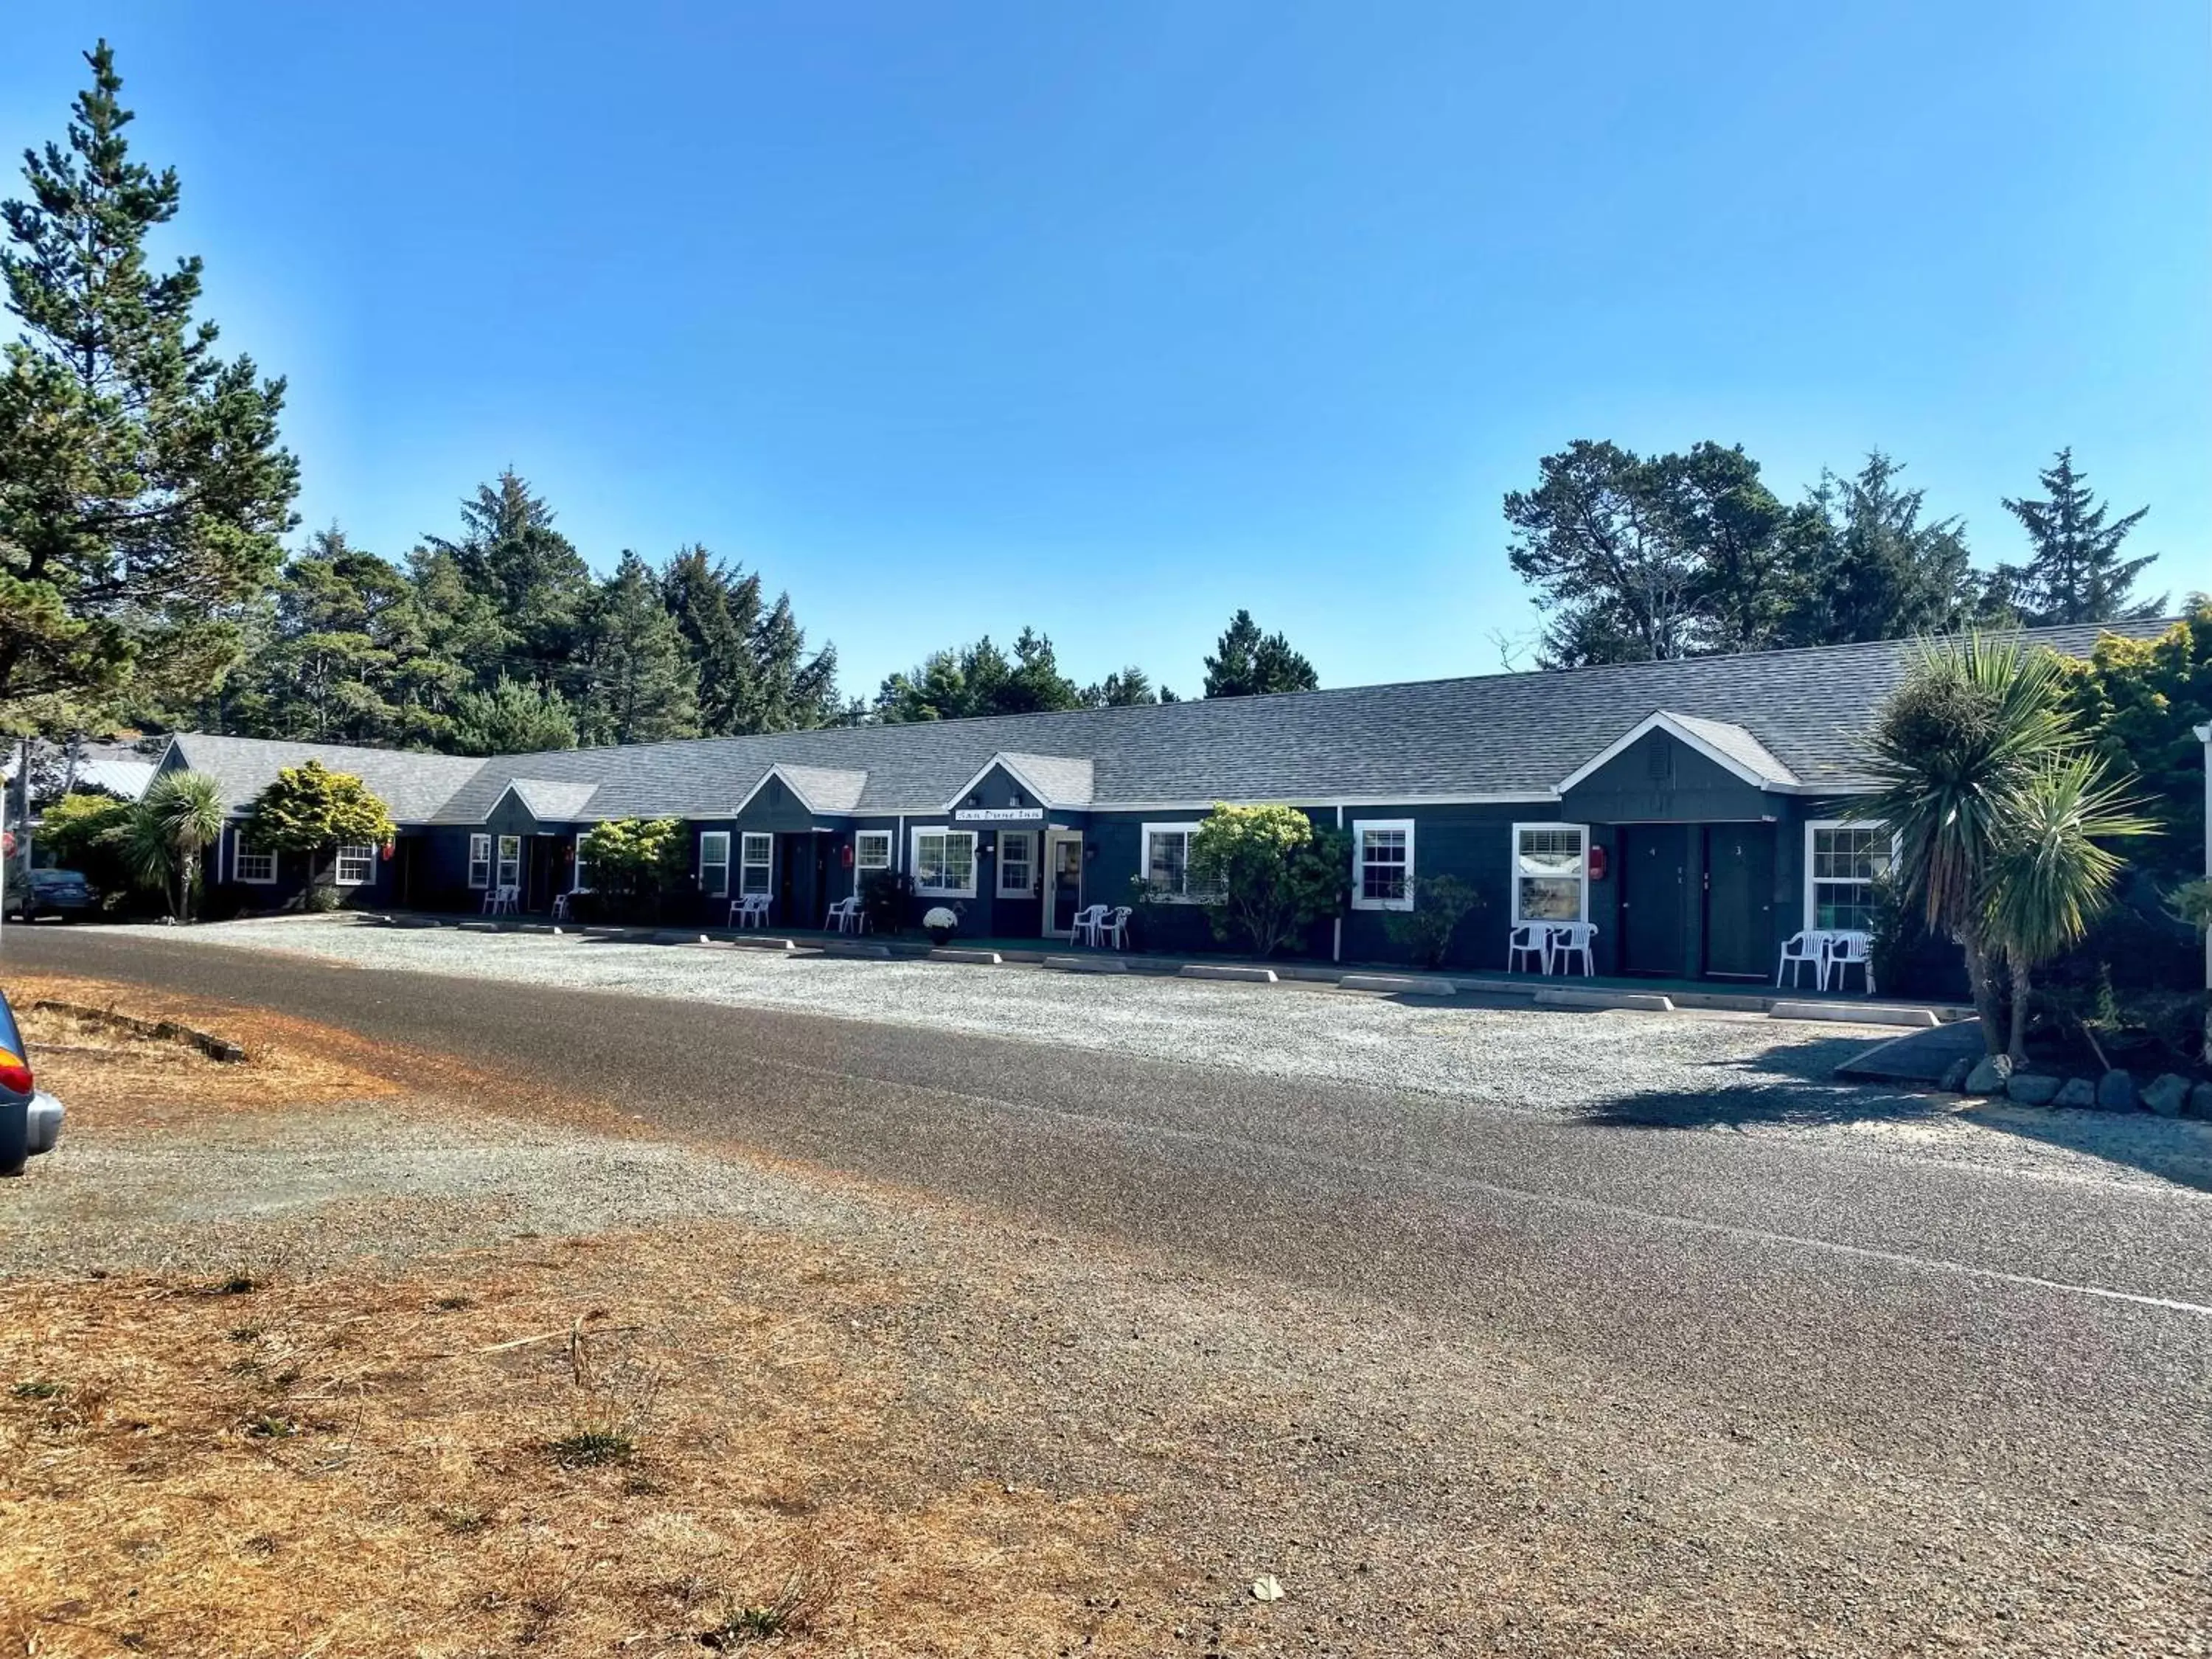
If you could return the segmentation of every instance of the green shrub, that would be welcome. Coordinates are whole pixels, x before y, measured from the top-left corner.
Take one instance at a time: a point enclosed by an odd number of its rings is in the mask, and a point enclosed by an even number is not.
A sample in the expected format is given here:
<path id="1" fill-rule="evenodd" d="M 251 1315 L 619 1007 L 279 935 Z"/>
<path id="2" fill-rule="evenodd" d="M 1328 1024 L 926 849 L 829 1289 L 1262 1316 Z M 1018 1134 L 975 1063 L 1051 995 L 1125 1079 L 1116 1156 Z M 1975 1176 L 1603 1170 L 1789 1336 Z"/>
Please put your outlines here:
<path id="1" fill-rule="evenodd" d="M 1417 879 L 1410 884 L 1414 908 L 1385 915 L 1385 932 L 1393 943 L 1407 951 L 1418 963 L 1433 969 L 1444 965 L 1456 933 L 1465 918 L 1482 906 L 1481 896 L 1468 884 L 1447 875 Z"/>

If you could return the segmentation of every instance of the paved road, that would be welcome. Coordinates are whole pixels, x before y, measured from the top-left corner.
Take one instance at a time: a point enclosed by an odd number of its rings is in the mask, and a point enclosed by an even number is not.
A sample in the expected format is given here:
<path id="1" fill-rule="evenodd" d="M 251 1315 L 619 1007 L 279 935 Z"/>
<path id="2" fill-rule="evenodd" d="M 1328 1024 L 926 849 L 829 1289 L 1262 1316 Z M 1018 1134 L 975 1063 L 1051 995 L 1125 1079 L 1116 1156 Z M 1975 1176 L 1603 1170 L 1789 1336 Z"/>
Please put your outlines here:
<path id="1" fill-rule="evenodd" d="M 2202 1552 L 2212 1495 L 2212 1195 L 2182 1186 L 2063 1180 L 1723 1133 L 1546 1121 L 1454 1103 L 995 1039 L 775 1012 L 333 966 L 301 958 L 46 928 L 8 931 L 7 967 L 90 973 L 258 1004 L 558 1083 L 692 1136 L 732 1141 L 1069 1229 L 1090 1230 L 1206 1271 L 1258 1275 L 1296 1292 L 1386 1302 L 1478 1347 L 1750 1434 L 1796 1439 L 1814 1456 L 1970 1479 L 1985 1512 L 1968 1524 L 2033 1533 L 2087 1506 L 2122 1553 Z M 1912 1504 L 1910 1488 L 1869 1502 Z"/>

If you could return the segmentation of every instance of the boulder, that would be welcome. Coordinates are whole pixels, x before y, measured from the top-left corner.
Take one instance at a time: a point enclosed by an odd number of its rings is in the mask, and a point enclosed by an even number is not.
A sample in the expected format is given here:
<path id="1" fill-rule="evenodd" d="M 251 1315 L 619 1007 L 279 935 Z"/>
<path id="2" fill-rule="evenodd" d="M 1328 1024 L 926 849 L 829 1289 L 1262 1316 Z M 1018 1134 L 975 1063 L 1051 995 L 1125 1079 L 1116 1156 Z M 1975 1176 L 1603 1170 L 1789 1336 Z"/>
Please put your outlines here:
<path id="1" fill-rule="evenodd" d="M 2012 1074 L 2012 1062 L 2006 1054 L 1985 1055 L 1973 1066 L 1965 1082 L 1965 1091 L 1978 1095 L 1991 1095 L 2004 1092 Z"/>
<path id="2" fill-rule="evenodd" d="M 2191 1091 L 2190 1081 L 2178 1074 L 2167 1073 L 2159 1077 L 2142 1091 L 2141 1103 L 2145 1108 L 2159 1115 L 2168 1118 L 2179 1116 L 2187 1103 Z"/>
<path id="3" fill-rule="evenodd" d="M 2057 1108 L 2074 1109 L 2094 1109 L 2097 1103 L 2096 1085 L 2084 1077 L 2067 1079 L 2051 1103 Z"/>
<path id="4" fill-rule="evenodd" d="M 2013 1103 L 2029 1106 L 2040 1107 L 2051 1104 L 2062 1088 L 2062 1079 L 2047 1074 L 2016 1073 L 2007 1083 L 2005 1093 Z"/>
<path id="5" fill-rule="evenodd" d="M 2212 1121 L 2212 1082 L 2197 1084 L 2191 1092 L 2187 1110 L 2188 1115 L 2199 1120 Z"/>
<path id="6" fill-rule="evenodd" d="M 2096 1101 L 2099 1109 L 2112 1112 L 2131 1112 L 2137 1107 L 2137 1096 L 2131 1075 L 2124 1070 L 2114 1069 L 2106 1072 L 2100 1081 L 2097 1089 Z"/>
<path id="7" fill-rule="evenodd" d="M 1942 1091 L 1953 1093 L 1964 1093 L 1967 1079 L 1973 1069 L 1974 1061 L 1971 1057 L 1961 1056 L 1953 1061 L 1942 1075 L 1938 1086 Z"/>

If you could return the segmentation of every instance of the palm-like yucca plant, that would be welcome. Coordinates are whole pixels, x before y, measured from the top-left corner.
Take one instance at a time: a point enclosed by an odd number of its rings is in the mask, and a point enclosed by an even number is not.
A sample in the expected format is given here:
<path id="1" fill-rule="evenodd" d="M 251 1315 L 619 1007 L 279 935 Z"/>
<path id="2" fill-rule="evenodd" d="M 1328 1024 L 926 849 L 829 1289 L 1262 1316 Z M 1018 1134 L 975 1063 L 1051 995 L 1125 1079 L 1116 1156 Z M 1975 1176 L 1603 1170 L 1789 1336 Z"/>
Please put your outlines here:
<path id="1" fill-rule="evenodd" d="M 2007 1052 L 2015 1065 L 2024 1064 L 2033 969 L 2078 944 L 2108 901 L 2124 861 L 2100 842 L 2154 833 L 2156 828 L 2120 786 L 2109 781 L 2097 757 L 2080 750 L 2049 760 L 2032 771 L 2012 793 L 2004 811 L 2004 823 L 1986 872 L 1983 904 L 1984 937 L 2005 958 L 2011 981 L 2012 1007 Z"/>
<path id="2" fill-rule="evenodd" d="M 1869 769 L 1877 782 L 1864 810 L 1890 827 L 1899 842 L 1899 864 L 1907 895 L 1920 906 L 1929 931 L 1949 936 L 1961 945 L 1988 1052 L 2001 1053 L 1997 1000 L 1987 930 L 1986 892 L 1992 862 L 2008 838 L 2008 822 L 2022 790 L 2040 769 L 2073 751 L 2078 741 L 2059 701 L 2060 669 L 2055 656 L 2018 642 L 1968 633 L 1961 638 L 1923 641 L 1920 657 L 1885 707 L 1869 742 Z"/>
<path id="3" fill-rule="evenodd" d="M 129 821 L 121 827 L 120 847 L 126 861 L 141 879 L 163 889 L 173 916 L 188 921 L 202 854 L 221 834 L 228 806 L 217 781 L 208 775 L 190 771 L 161 773 L 149 784 Z"/>

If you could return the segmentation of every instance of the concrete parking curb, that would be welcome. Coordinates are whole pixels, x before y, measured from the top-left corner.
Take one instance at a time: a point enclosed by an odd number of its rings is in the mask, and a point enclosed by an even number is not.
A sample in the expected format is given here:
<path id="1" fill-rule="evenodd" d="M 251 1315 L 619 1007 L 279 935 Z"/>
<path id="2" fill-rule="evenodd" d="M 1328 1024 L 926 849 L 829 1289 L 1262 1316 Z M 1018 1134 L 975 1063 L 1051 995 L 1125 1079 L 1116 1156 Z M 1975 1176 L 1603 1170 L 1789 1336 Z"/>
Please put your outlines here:
<path id="1" fill-rule="evenodd" d="M 1377 974 L 1346 974 L 1337 981 L 1340 988 L 1353 991 L 1448 997 L 1455 994 L 1458 988 L 1450 981 L 1414 976 Z"/>
<path id="2" fill-rule="evenodd" d="M 1665 994 L 1617 991 L 1568 989 L 1547 987 L 1536 990 L 1534 1000 L 1537 1006 L 1573 1009 L 1620 1010 L 1650 1012 L 1675 1012 L 1674 1003 Z"/>
<path id="3" fill-rule="evenodd" d="M 1273 984 L 1279 981 L 1279 975 L 1272 969 L 1242 965 L 1186 963 L 1178 969 L 1178 976 L 1190 979 Z"/>
<path id="4" fill-rule="evenodd" d="M 1125 974 L 1129 971 L 1127 963 L 1115 957 L 1097 957 L 1070 955 L 1048 955 L 1042 958 L 1042 967 L 1070 972 Z"/>
<path id="5" fill-rule="evenodd" d="M 1892 1025 L 1929 1029 L 1942 1024 L 1932 1010 L 1897 1006 L 1854 1005 L 1804 1001 L 1777 1001 L 1769 1011 L 1771 1018 L 1825 1021 L 1863 1024 Z"/>
<path id="6" fill-rule="evenodd" d="M 1000 965 L 1003 961 L 1001 955 L 995 951 L 952 947 L 938 947 L 929 951 L 927 960 L 981 965 Z"/>

